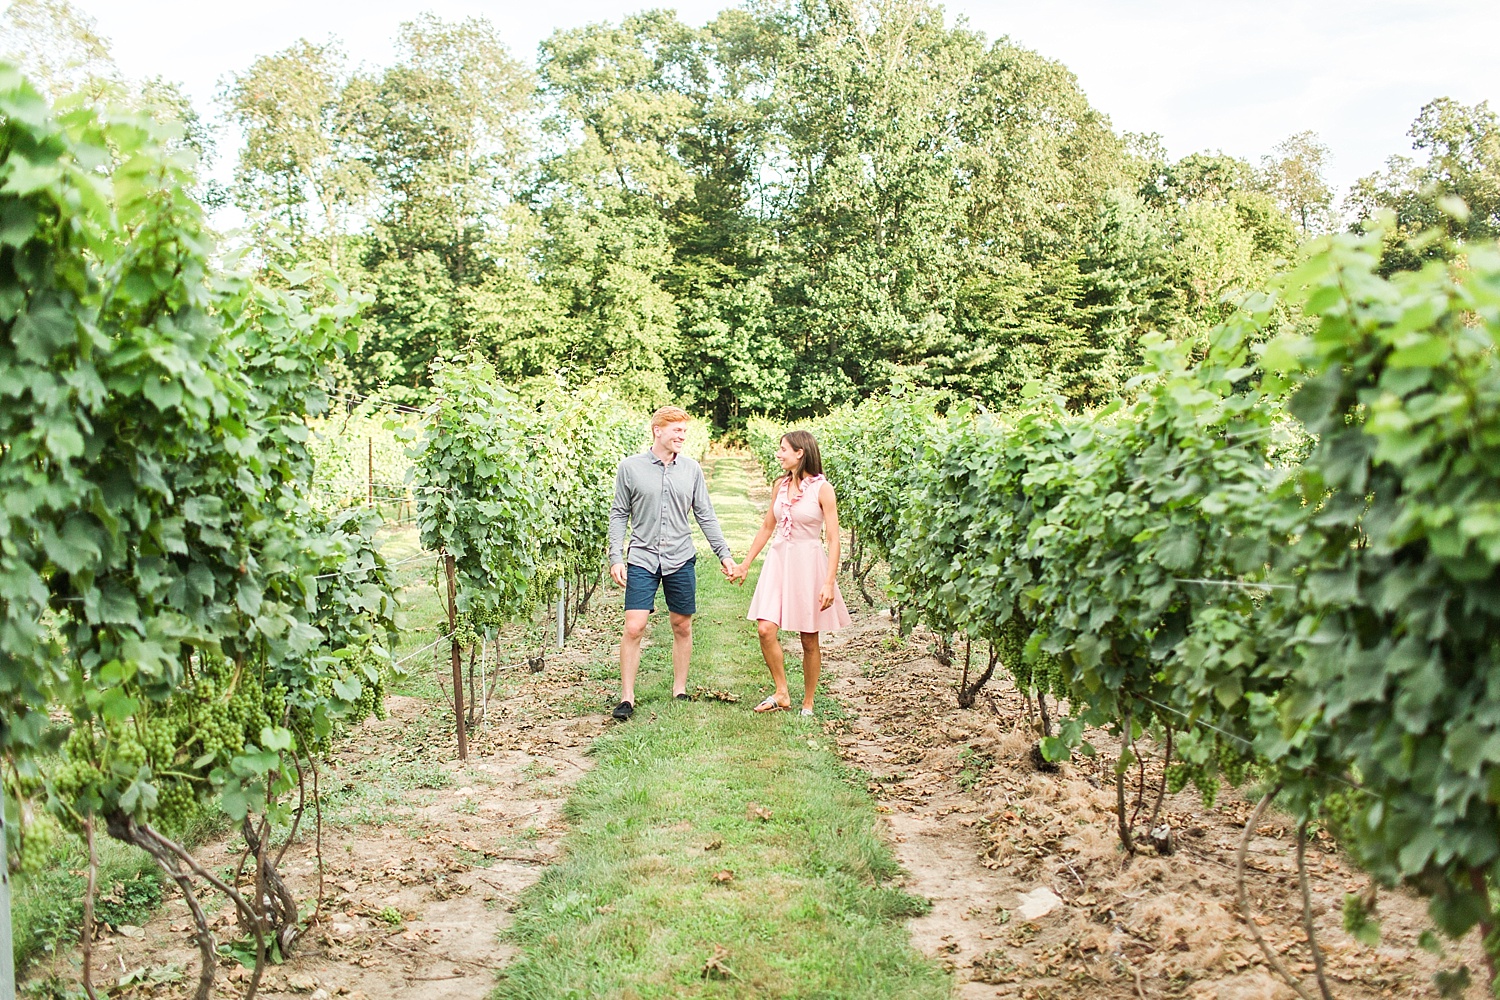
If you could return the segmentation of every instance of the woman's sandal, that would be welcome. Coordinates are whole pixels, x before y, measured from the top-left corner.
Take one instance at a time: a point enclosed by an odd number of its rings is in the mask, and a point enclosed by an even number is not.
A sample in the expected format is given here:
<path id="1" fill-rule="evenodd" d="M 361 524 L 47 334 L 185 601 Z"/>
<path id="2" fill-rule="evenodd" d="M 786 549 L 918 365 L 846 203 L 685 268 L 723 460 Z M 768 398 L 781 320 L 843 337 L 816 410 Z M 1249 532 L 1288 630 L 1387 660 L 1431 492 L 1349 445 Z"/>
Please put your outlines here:
<path id="1" fill-rule="evenodd" d="M 791 706 L 790 701 L 784 705 L 777 702 L 774 693 L 765 698 L 762 702 L 755 706 L 753 710 L 758 713 L 790 710 Z"/>
<path id="2" fill-rule="evenodd" d="M 800 715 L 806 718 L 810 718 L 814 717 L 814 710 L 805 707 L 800 710 Z"/>

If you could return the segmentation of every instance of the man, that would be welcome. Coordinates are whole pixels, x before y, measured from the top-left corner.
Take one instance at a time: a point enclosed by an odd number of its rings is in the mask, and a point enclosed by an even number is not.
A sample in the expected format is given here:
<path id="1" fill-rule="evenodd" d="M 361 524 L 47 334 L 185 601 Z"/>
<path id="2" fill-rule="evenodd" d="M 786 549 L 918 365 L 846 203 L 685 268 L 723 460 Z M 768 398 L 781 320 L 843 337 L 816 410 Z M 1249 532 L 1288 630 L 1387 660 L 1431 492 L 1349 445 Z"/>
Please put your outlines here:
<path id="1" fill-rule="evenodd" d="M 686 701 L 686 683 L 692 647 L 691 619 L 696 610 L 695 550 L 689 518 L 690 512 L 718 558 L 725 576 L 732 577 L 736 567 L 710 501 L 701 466 L 681 452 L 686 439 L 688 414 L 678 407 L 662 407 L 652 416 L 652 448 L 623 460 L 618 468 L 609 529 L 611 575 L 616 584 L 625 587 L 625 624 L 620 649 L 622 685 L 621 701 L 611 714 L 620 721 L 628 720 L 634 712 L 636 679 L 642 638 L 659 588 L 663 591 L 673 631 L 673 695 Z M 627 525 L 631 536 L 627 559 L 624 547 Z"/>

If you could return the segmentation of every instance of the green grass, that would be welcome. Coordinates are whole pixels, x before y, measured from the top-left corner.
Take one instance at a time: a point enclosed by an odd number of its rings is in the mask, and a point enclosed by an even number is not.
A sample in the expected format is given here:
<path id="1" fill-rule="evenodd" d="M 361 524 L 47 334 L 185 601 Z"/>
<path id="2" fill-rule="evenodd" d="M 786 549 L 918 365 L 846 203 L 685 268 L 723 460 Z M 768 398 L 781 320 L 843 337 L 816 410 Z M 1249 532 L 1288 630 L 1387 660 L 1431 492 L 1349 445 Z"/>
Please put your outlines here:
<path id="1" fill-rule="evenodd" d="M 663 620 L 653 622 L 653 642 L 643 657 L 636 718 L 599 739 L 592 750 L 598 765 L 577 785 L 566 811 L 572 824 L 563 859 L 523 896 L 510 936 L 524 952 L 502 975 L 497 1000 L 701 997 L 936 998 L 949 996 L 949 978 L 910 946 L 902 921 L 925 910 L 926 903 L 892 884 L 899 872 L 879 833 L 872 798 L 835 756 L 819 726 L 788 713 L 758 716 L 749 709 L 769 685 L 751 624 L 743 619 L 748 592 L 725 584 L 706 552 L 700 565 L 696 645 L 690 684 L 738 691 L 741 703 L 677 703 L 670 700 L 670 634 Z M 738 462 L 722 458 L 712 462 L 714 501 L 732 545 L 742 552 L 759 521 L 745 494 L 747 476 Z M 752 804 L 770 812 L 764 820 L 747 811 Z M 722 948 L 708 976 L 704 966 Z"/>

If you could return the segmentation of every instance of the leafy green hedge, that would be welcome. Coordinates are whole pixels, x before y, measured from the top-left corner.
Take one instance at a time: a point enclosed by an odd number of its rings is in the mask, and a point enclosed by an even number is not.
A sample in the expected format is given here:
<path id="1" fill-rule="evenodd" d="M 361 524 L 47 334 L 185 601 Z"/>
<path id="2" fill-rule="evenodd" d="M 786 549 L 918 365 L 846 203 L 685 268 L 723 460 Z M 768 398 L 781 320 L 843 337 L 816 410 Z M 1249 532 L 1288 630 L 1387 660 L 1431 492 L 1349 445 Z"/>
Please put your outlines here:
<path id="1" fill-rule="evenodd" d="M 1170 791 L 1192 779 L 1211 798 L 1222 776 L 1238 783 L 1253 764 L 1300 819 L 1333 822 L 1362 863 L 1386 882 L 1404 881 L 1429 895 L 1437 924 L 1454 936 L 1480 923 L 1491 955 L 1500 953 L 1494 890 L 1500 883 L 1500 325 L 1500 254 L 1491 246 L 1468 246 L 1457 263 L 1381 278 L 1379 233 L 1326 240 L 1270 294 L 1258 295 L 1202 344 L 1152 338 L 1133 400 L 1082 415 L 1039 393 L 1002 416 L 955 404 L 939 419 L 933 401 L 886 397 L 828 417 L 817 426 L 846 522 L 888 554 L 894 600 L 919 611 L 936 630 L 1000 645 L 1014 672 L 1054 663 L 1073 714 L 1041 748 L 1051 758 L 1094 751 L 1082 740 L 1086 727 L 1110 726 L 1126 744 L 1118 764 L 1122 839 L 1133 848 L 1135 834 L 1123 810 L 1124 777 L 1143 732 L 1173 749 Z M 1274 322 L 1289 306 L 1306 318 L 1287 332 Z"/>

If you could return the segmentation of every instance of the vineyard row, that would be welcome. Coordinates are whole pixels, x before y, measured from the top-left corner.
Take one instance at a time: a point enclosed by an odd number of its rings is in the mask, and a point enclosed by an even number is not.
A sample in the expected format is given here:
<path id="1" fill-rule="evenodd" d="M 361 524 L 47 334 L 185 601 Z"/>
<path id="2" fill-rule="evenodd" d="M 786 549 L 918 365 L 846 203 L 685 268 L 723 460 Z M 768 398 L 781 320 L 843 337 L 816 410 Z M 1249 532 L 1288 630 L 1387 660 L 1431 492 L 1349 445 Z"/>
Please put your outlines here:
<path id="1" fill-rule="evenodd" d="M 1051 761 L 1093 752 L 1085 732 L 1106 727 L 1123 746 L 1115 765 L 1120 840 L 1128 852 L 1144 847 L 1125 802 L 1126 781 L 1147 736 L 1166 767 L 1158 798 L 1194 782 L 1210 803 L 1222 782 L 1247 781 L 1307 826 L 1327 828 L 1382 883 L 1405 883 L 1427 896 L 1436 926 L 1455 937 L 1479 925 L 1490 960 L 1500 955 L 1500 426 L 1500 252 L 1470 245 L 1455 262 L 1383 278 L 1377 271 L 1382 233 L 1327 240 L 1270 293 L 1254 296 L 1235 318 L 1201 338 L 1152 338 L 1134 399 L 1095 413 L 1073 414 L 1040 388 L 1005 415 L 936 394 L 898 393 L 814 421 L 845 522 L 853 527 L 856 580 L 883 559 L 902 621 L 921 620 L 950 644 L 988 649 L 986 678 L 999 662 L 1044 712 L 1048 696 L 1070 708 L 1038 748 Z M 758 421 L 749 434 L 757 453 L 770 455 L 780 429 Z M 1373 921 L 1351 897 L 1345 921 L 1368 935 Z M 1137 814 L 1154 827 L 1161 805 Z M 966 676 L 961 701 L 978 689 Z"/>

